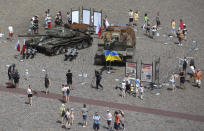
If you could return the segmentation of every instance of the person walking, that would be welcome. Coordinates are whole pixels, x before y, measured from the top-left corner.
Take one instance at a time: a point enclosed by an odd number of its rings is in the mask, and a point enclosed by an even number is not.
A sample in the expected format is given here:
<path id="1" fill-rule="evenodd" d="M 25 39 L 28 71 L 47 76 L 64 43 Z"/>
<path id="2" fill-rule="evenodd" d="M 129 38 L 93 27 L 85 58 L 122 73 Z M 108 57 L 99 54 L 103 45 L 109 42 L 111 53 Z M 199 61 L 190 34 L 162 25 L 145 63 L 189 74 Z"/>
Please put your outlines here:
<path id="1" fill-rule="evenodd" d="M 112 120 L 112 115 L 110 111 L 108 110 L 107 109 L 106 117 L 108 128 L 108 130 L 112 130 L 111 124 Z"/>
<path id="2" fill-rule="evenodd" d="M 132 26 L 133 22 L 133 12 L 131 8 L 128 13 L 129 17 L 129 25 Z"/>
<path id="3" fill-rule="evenodd" d="M 185 89 L 185 79 L 184 70 L 183 72 L 180 68 L 179 72 L 180 82 L 180 88 Z"/>
<path id="4" fill-rule="evenodd" d="M 176 30 L 175 32 L 176 24 L 174 19 L 172 19 L 171 24 L 171 31 L 174 36 L 176 36 Z"/>
<path id="5" fill-rule="evenodd" d="M 74 116 L 75 112 L 74 114 L 74 110 L 75 109 L 71 108 L 70 113 L 70 125 L 73 125 L 74 123 Z"/>
<path id="6" fill-rule="evenodd" d="M 146 12 L 144 16 L 144 22 L 143 29 L 144 31 L 147 27 L 147 22 L 149 18 L 148 17 Z"/>
<path id="7" fill-rule="evenodd" d="M 201 88 L 202 74 L 202 72 L 199 68 L 196 72 L 196 77 L 195 78 L 197 87 L 200 88 Z"/>
<path id="8" fill-rule="evenodd" d="M 85 127 L 86 127 L 87 123 L 87 120 L 88 110 L 86 106 L 86 104 L 84 104 L 82 110 L 81 108 L 81 113 L 83 120 L 82 126 Z"/>
<path id="9" fill-rule="evenodd" d="M 19 81 L 20 77 L 19 73 L 17 69 L 15 69 L 15 72 L 13 74 L 14 84 L 15 88 L 18 88 L 19 86 Z"/>
<path id="10" fill-rule="evenodd" d="M 100 117 L 98 113 L 99 112 L 95 112 L 95 114 L 93 116 L 93 127 L 94 131 L 98 131 L 100 128 Z"/>
<path id="11" fill-rule="evenodd" d="M 178 41 L 180 46 L 182 46 L 183 35 L 182 30 L 178 30 Z"/>
<path id="12" fill-rule="evenodd" d="M 182 67 L 183 69 L 185 77 L 186 75 L 187 64 L 187 60 L 185 56 L 184 58 Z"/>
<path id="13" fill-rule="evenodd" d="M 103 90 L 103 87 L 100 83 L 101 79 L 102 79 L 101 75 L 102 74 L 97 71 L 95 71 L 96 81 L 96 89 L 99 89 L 99 85 Z"/>
<path id="14" fill-rule="evenodd" d="M 194 64 L 190 64 L 190 65 L 189 69 L 190 67 L 189 71 L 190 70 L 189 74 L 190 76 L 189 80 L 191 84 L 192 84 L 192 83 L 195 78 L 195 73 L 196 73 Z"/>
<path id="15" fill-rule="evenodd" d="M 173 72 L 170 78 L 170 79 L 172 86 L 172 91 L 174 92 L 176 89 L 176 74 Z"/>
<path id="16" fill-rule="evenodd" d="M 11 24 L 8 28 L 9 32 L 9 39 L 12 40 L 13 34 L 14 30 L 13 32 L 13 26 Z"/>
<path id="17" fill-rule="evenodd" d="M 124 80 L 121 85 L 121 97 L 124 98 L 126 93 L 126 84 Z"/>
<path id="18" fill-rule="evenodd" d="M 137 10 L 134 14 L 134 25 L 137 26 L 138 24 L 139 15 L 139 11 Z"/>
<path id="19" fill-rule="evenodd" d="M 180 29 L 182 31 L 184 28 L 183 24 L 184 26 L 184 23 L 182 19 L 180 19 L 179 27 L 179 31 Z"/>
<path id="20" fill-rule="evenodd" d="M 70 70 L 71 69 L 69 69 L 66 75 L 67 81 L 67 85 L 72 89 L 73 89 L 72 86 L 72 74 Z"/>
<path id="21" fill-rule="evenodd" d="M 65 103 L 69 104 L 69 99 L 70 91 L 70 87 L 67 85 L 66 84 L 64 88 L 65 90 Z"/>
<path id="22" fill-rule="evenodd" d="M 69 129 L 70 129 L 70 112 L 68 107 L 65 114 L 65 116 L 66 122 L 65 127 Z"/>
<path id="23" fill-rule="evenodd" d="M 140 99 L 143 100 L 144 96 L 144 87 L 142 83 L 139 84 L 141 85 L 139 89 L 140 89 Z"/>
<path id="24" fill-rule="evenodd" d="M 65 111 L 65 104 L 62 104 L 60 108 L 60 114 L 61 120 L 61 124 L 64 125 Z"/>
<path id="25" fill-rule="evenodd" d="M 125 120 L 124 116 L 124 112 L 120 110 L 119 112 L 120 118 L 120 123 L 122 130 L 125 130 L 125 126 L 124 122 Z"/>
<path id="26" fill-rule="evenodd" d="M 48 74 L 46 74 L 45 77 L 44 81 L 45 89 L 45 94 L 48 94 L 49 93 L 49 89 L 48 89 L 50 85 L 50 80 L 48 76 Z"/>
<path id="27" fill-rule="evenodd" d="M 27 90 L 28 100 L 31 107 L 32 105 L 32 90 L 30 84 Z"/>
<path id="28" fill-rule="evenodd" d="M 115 116 L 114 129 L 117 131 L 119 130 L 120 119 L 120 115 L 119 115 L 118 111 L 115 111 L 114 116 Z"/>

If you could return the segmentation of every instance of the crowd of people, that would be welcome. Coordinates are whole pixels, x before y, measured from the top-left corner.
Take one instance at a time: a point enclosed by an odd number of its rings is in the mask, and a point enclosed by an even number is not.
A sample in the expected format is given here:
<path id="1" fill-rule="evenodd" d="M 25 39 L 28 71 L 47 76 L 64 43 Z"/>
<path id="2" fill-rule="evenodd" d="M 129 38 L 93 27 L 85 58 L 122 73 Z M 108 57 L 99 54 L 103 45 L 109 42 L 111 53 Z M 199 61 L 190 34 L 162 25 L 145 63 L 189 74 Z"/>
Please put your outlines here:
<path id="1" fill-rule="evenodd" d="M 183 65 L 182 69 L 179 69 L 179 73 L 176 74 L 174 71 L 170 77 L 170 81 L 172 85 L 172 91 L 174 92 L 176 89 L 176 79 L 179 78 L 179 84 L 180 88 L 185 89 L 185 82 L 187 81 L 186 79 L 188 74 L 189 76 L 189 80 L 190 84 L 191 84 L 199 88 L 200 88 L 201 84 L 202 76 L 202 72 L 198 67 L 197 71 L 194 63 L 194 59 L 190 59 L 190 60 L 189 62 L 185 56 L 183 60 Z M 187 74 L 187 67 L 189 63 L 189 71 Z"/>
<path id="2" fill-rule="evenodd" d="M 101 121 L 102 119 L 106 121 L 107 123 L 107 129 L 111 131 L 113 129 L 117 131 L 118 130 L 124 130 L 125 128 L 124 117 L 124 112 L 120 110 L 114 112 L 114 114 L 113 116 L 110 110 L 107 110 L 105 114 L 104 112 L 104 116 L 101 115 L 97 112 L 94 113 L 92 118 L 93 120 L 93 127 L 94 131 L 98 131 L 99 130 L 101 125 Z M 60 110 L 61 124 L 63 126 L 66 128 L 70 129 L 71 127 L 74 123 L 74 117 L 75 111 L 74 113 L 74 108 L 69 108 L 69 105 L 67 108 L 65 104 L 63 104 L 60 106 Z M 89 114 L 89 109 L 88 109 L 86 104 L 83 104 L 83 107 L 82 107 L 80 112 L 79 112 L 81 115 L 82 121 L 80 122 L 82 127 L 84 128 L 86 127 L 88 123 L 87 121 Z M 112 122 L 113 120 L 113 118 L 115 118 L 114 122 Z"/>

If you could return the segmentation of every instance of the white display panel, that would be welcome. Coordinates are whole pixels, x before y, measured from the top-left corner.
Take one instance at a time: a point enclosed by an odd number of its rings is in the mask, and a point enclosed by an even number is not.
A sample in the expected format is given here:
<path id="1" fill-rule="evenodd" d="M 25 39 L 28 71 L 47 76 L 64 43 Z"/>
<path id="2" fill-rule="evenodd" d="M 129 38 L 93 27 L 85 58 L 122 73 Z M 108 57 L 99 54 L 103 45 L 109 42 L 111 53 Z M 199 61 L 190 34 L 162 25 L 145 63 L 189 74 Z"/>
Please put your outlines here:
<path id="1" fill-rule="evenodd" d="M 100 25 L 101 27 L 101 23 L 102 19 L 101 20 L 102 16 L 102 13 L 100 12 L 94 12 L 94 26 L 96 26 Z"/>
<path id="2" fill-rule="evenodd" d="M 72 11 L 72 23 L 79 23 L 79 11 Z"/>
<path id="3" fill-rule="evenodd" d="M 83 10 L 83 24 L 91 24 L 90 19 L 91 15 L 89 14 L 91 13 L 90 10 Z"/>

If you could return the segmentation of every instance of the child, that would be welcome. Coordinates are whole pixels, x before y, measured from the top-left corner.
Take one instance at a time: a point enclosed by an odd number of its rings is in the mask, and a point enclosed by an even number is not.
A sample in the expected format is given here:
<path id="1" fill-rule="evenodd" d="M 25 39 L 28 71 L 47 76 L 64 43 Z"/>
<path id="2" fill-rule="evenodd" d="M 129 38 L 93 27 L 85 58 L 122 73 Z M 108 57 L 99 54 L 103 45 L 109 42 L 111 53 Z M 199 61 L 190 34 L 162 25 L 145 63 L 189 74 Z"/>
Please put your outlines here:
<path id="1" fill-rule="evenodd" d="M 143 100 L 144 94 L 144 88 L 142 83 L 141 82 L 140 92 L 140 96 L 141 100 Z"/>
<path id="2" fill-rule="evenodd" d="M 71 108 L 70 117 L 70 124 L 73 125 L 74 121 L 74 110 L 75 109 Z"/>

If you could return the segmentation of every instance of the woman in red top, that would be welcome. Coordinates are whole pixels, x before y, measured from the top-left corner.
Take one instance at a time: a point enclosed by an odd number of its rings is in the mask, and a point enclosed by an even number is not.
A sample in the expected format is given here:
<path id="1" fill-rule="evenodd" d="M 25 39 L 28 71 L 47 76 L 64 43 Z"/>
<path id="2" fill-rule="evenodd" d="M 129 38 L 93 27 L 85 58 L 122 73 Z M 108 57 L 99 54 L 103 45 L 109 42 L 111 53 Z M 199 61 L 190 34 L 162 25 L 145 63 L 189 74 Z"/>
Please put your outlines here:
<path id="1" fill-rule="evenodd" d="M 182 19 L 180 19 L 180 30 L 183 30 L 183 26 L 184 22 L 183 23 Z"/>
<path id="2" fill-rule="evenodd" d="M 118 112 L 119 111 L 115 111 L 114 116 L 115 114 L 115 119 L 114 126 L 115 130 L 119 130 L 119 126 L 120 116 Z"/>

